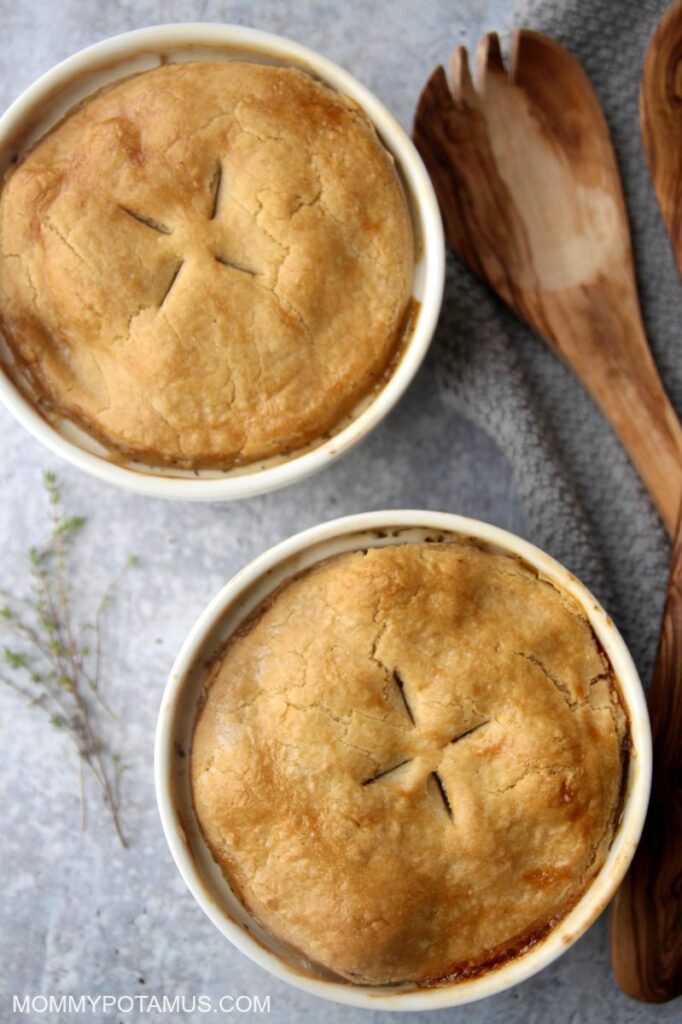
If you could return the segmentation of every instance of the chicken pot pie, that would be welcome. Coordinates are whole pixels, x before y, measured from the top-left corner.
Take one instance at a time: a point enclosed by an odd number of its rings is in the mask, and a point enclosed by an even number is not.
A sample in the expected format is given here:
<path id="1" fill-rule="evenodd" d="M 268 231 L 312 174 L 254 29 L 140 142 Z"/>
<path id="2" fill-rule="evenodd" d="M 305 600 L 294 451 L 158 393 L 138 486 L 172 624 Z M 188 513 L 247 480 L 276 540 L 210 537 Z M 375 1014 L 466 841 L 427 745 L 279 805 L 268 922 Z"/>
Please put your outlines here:
<path id="1" fill-rule="evenodd" d="M 195 811 L 206 839 L 230 886 L 264 929 L 315 965 L 353 983 L 430 985 L 470 977 L 517 956 L 542 938 L 577 902 L 603 865 L 619 819 L 626 771 L 628 728 L 616 680 L 580 605 L 516 559 L 457 542 L 394 545 L 336 556 L 297 576 L 273 594 L 233 637 L 211 668 L 193 739 L 191 774 Z"/>
<path id="2" fill-rule="evenodd" d="M 75 108 L 8 173 L 0 194 L 0 329 L 41 401 L 126 456 L 153 464 L 223 468 L 294 451 L 332 432 L 385 377 L 396 356 L 410 298 L 413 269 L 413 239 L 408 204 L 393 162 L 361 108 L 302 71 L 237 60 L 164 65 L 105 87 Z"/>

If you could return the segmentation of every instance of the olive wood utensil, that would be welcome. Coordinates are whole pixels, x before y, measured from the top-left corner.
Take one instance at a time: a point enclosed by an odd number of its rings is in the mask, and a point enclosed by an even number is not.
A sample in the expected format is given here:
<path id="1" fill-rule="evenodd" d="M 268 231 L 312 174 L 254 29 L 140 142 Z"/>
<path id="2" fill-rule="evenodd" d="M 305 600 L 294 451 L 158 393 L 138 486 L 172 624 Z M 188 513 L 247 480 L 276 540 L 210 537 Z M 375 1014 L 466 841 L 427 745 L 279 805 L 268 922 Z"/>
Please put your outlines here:
<path id="1" fill-rule="evenodd" d="M 674 544 L 661 634 L 649 702 L 655 754 L 651 801 L 643 836 L 628 874 L 614 902 L 611 917 L 611 947 L 613 967 L 618 982 L 627 994 L 646 1002 L 663 1002 L 682 995 L 682 515 Z M 645 150 L 661 212 L 668 231 L 681 278 L 682 270 L 682 5 L 679 1 L 664 15 L 648 47 L 640 94 L 640 125 Z"/>
<path id="2" fill-rule="evenodd" d="M 620 986 L 628 995 L 645 1002 L 661 1003 L 682 995 L 682 516 L 674 543 L 661 632 L 648 701 L 654 752 L 651 798 L 643 833 L 630 869 L 613 902 L 610 923 L 611 956 L 614 974 Z"/>
<path id="3" fill-rule="evenodd" d="M 585 72 L 573 56 L 549 37 L 522 29 L 514 38 L 509 72 L 505 71 L 496 34 L 485 35 L 477 50 L 477 86 L 472 83 L 464 47 L 452 55 L 452 92 L 442 67 L 437 68 L 425 86 L 417 106 L 413 136 L 435 184 L 450 243 L 467 264 L 476 272 L 569 363 L 593 396 L 620 437 L 651 494 L 670 533 L 674 530 L 682 492 L 682 428 L 663 388 L 647 342 L 637 296 L 628 223 L 618 169 L 603 112 Z"/>

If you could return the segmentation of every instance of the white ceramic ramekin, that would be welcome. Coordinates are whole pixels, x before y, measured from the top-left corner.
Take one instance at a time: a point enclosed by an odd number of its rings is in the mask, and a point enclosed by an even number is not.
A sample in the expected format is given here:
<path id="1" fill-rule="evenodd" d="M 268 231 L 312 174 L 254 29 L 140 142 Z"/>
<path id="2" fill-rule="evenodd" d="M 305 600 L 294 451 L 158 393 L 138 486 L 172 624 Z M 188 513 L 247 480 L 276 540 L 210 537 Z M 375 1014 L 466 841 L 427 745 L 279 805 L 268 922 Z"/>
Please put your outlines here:
<path id="1" fill-rule="evenodd" d="M 109 82 L 159 65 L 162 60 L 181 61 L 201 59 L 249 59 L 303 68 L 344 94 L 353 98 L 371 118 L 384 145 L 394 155 L 409 202 L 418 246 L 413 285 L 416 313 L 413 329 L 385 385 L 361 404 L 344 427 L 322 443 L 297 453 L 223 471 L 184 471 L 123 462 L 69 421 L 48 421 L 15 383 L 18 373 L 7 347 L 0 344 L 0 401 L 34 436 L 54 452 L 101 480 L 152 496 L 175 499 L 224 500 L 247 497 L 293 483 L 324 467 L 367 435 L 396 403 L 415 375 L 428 349 L 441 305 L 444 276 L 444 239 L 438 205 L 428 174 L 407 133 L 377 98 L 342 68 L 303 46 L 267 32 L 221 24 L 180 24 L 141 29 L 104 40 L 63 61 L 26 90 L 0 119 L 0 177 L 14 158 L 35 143 L 70 107 Z"/>
<path id="2" fill-rule="evenodd" d="M 549 964 L 580 937 L 610 901 L 628 868 L 643 827 L 650 787 L 651 767 L 651 738 L 645 700 L 634 662 L 613 622 L 589 591 L 564 567 L 542 551 L 514 535 L 485 523 L 450 514 L 421 511 L 385 511 L 351 516 L 314 527 L 271 548 L 235 575 L 211 602 L 190 633 L 177 658 L 163 696 L 156 734 L 155 765 L 156 792 L 163 828 L 175 862 L 194 897 L 219 930 L 242 952 L 273 974 L 310 993 L 334 1001 L 373 1010 L 423 1010 L 463 1004 L 497 993 L 521 982 Z M 582 606 L 616 674 L 629 718 L 632 747 L 622 817 L 606 862 L 584 897 L 548 936 L 523 955 L 479 977 L 433 989 L 396 990 L 349 985 L 315 976 L 291 959 L 254 921 L 234 896 L 204 842 L 192 806 L 189 773 L 191 740 L 208 659 L 262 600 L 286 579 L 324 558 L 346 551 L 419 539 L 442 539 L 449 536 L 470 537 L 522 559 L 544 577 L 570 593 Z"/>

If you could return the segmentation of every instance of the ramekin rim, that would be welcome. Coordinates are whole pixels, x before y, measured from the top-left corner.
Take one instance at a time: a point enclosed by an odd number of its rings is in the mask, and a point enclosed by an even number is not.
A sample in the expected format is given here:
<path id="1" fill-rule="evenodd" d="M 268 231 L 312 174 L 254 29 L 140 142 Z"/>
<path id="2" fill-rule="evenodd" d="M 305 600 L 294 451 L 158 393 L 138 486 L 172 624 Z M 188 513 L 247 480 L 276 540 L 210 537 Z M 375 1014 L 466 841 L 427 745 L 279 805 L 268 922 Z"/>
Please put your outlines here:
<path id="1" fill-rule="evenodd" d="M 335 88 L 347 93 L 360 104 L 401 166 L 405 186 L 418 219 L 424 256 L 424 284 L 416 325 L 387 380 L 350 423 L 327 440 L 280 463 L 261 469 L 246 467 L 244 473 L 211 478 L 174 477 L 126 467 L 94 453 L 62 435 L 40 413 L 0 366 L 0 400 L 17 421 L 46 447 L 80 469 L 109 484 L 152 497 L 193 501 L 223 501 L 247 498 L 293 484 L 326 467 L 372 432 L 406 392 L 420 367 L 430 346 L 440 312 L 445 278 L 445 242 L 438 203 L 429 175 L 410 137 L 387 107 L 357 78 L 322 54 L 286 37 L 259 29 L 216 22 L 178 22 L 140 28 L 106 37 L 74 53 L 43 73 L 12 102 L 0 118 L 0 150 L 17 132 L 20 122 L 39 102 L 46 102 L 58 86 L 64 88 L 78 75 L 101 66 L 106 58 L 113 64 L 144 51 L 146 45 L 150 52 L 194 46 L 219 49 L 252 50 L 304 64 Z"/>
<path id="2" fill-rule="evenodd" d="M 508 990 L 549 965 L 583 935 L 612 898 L 630 863 L 643 828 L 651 781 L 652 751 L 647 705 L 638 672 L 623 638 L 601 604 L 581 581 L 556 559 L 518 535 L 480 520 L 449 513 L 422 510 L 402 509 L 354 514 L 322 523 L 288 537 L 267 549 L 231 577 L 211 600 L 189 632 L 175 660 L 161 700 L 155 740 L 155 786 L 162 827 L 176 866 L 195 900 L 225 937 L 251 960 L 275 976 L 310 994 L 339 1003 L 367 1009 L 409 1012 L 463 1005 Z M 208 898 L 200 874 L 184 842 L 180 820 L 171 792 L 174 710 L 184 684 L 210 632 L 230 605 L 273 568 L 314 545 L 356 533 L 360 535 L 382 529 L 403 529 L 420 528 L 464 536 L 494 545 L 520 558 L 574 595 L 580 602 L 615 668 L 630 722 L 633 751 L 630 786 L 615 839 L 606 862 L 579 902 L 543 939 L 524 954 L 478 977 L 433 988 L 391 993 L 364 986 L 353 986 L 311 977 L 286 964 L 278 955 L 262 946 Z"/>

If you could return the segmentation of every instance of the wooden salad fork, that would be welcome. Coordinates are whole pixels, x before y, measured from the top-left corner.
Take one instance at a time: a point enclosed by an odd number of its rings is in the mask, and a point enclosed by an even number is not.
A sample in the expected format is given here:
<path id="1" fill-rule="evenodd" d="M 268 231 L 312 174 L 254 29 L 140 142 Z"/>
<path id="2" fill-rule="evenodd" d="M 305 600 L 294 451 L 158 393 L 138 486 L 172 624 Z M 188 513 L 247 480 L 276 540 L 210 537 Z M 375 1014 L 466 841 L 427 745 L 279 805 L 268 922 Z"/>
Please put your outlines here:
<path id="1" fill-rule="evenodd" d="M 649 702 L 655 754 L 652 793 L 645 830 L 630 870 L 614 902 L 611 920 L 611 944 L 614 972 L 623 990 L 642 1001 L 661 1002 L 682 995 L 682 516 L 674 545 L 661 634 Z M 662 19 L 648 47 L 640 95 L 640 121 L 642 138 L 662 216 L 670 237 L 678 269 L 682 278 L 682 2 L 677 2 Z"/>
<path id="2" fill-rule="evenodd" d="M 616 430 L 654 499 L 669 531 L 674 531 L 682 492 L 682 428 L 663 388 L 647 342 L 636 290 L 628 222 L 619 174 L 604 115 L 590 83 L 579 62 L 553 39 L 524 29 L 515 35 L 509 71 L 505 70 L 496 34 L 485 35 L 478 47 L 476 86 L 472 81 L 463 47 L 452 56 L 452 91 L 440 66 L 425 85 L 416 110 L 413 137 L 434 181 L 450 243 L 464 261 L 555 349 L 577 373 Z"/>

